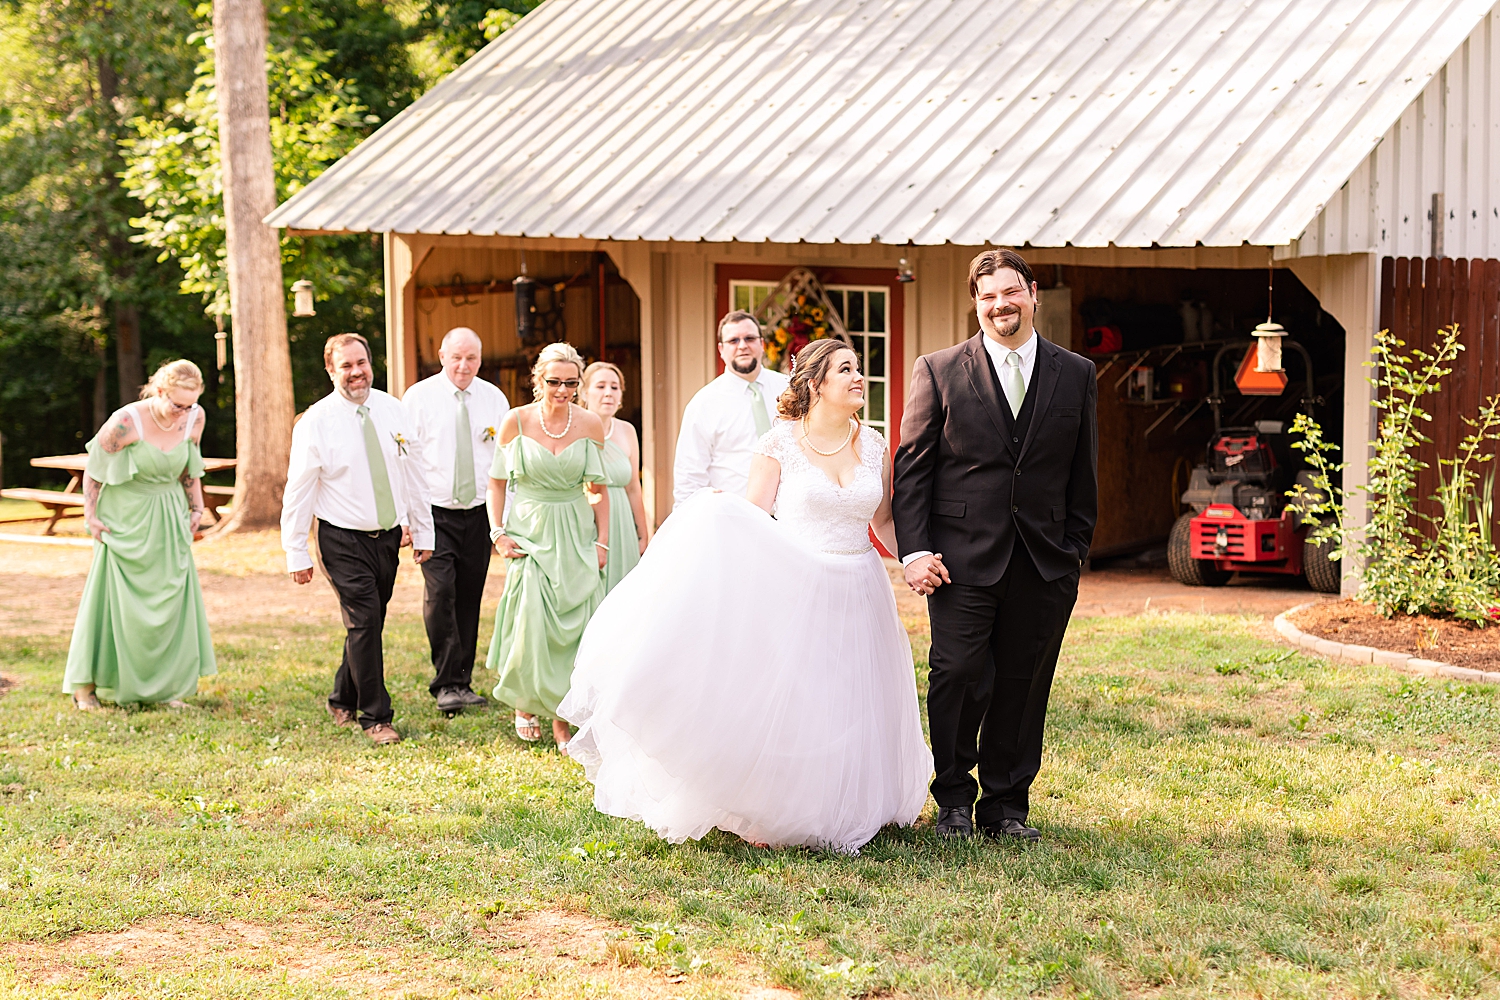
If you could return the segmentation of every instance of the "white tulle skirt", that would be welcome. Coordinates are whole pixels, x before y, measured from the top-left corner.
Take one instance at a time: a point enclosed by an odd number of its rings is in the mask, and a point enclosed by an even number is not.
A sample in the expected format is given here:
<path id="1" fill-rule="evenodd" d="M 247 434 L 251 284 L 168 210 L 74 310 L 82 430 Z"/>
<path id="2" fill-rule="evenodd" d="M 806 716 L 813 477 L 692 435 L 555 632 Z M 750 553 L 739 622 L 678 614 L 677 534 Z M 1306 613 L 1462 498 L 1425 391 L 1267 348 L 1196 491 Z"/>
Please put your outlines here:
<path id="1" fill-rule="evenodd" d="M 672 843 L 699 838 L 715 826 L 754 842 L 856 851 L 886 824 L 911 824 L 925 803 L 933 762 L 921 728 L 910 646 L 897 614 L 889 579 L 877 552 L 841 556 L 816 552 L 744 498 L 704 491 L 677 508 L 638 565 L 604 600 L 586 629 L 560 716 L 581 727 L 568 748 L 595 787 L 595 805 L 603 813 L 642 821 Z"/>

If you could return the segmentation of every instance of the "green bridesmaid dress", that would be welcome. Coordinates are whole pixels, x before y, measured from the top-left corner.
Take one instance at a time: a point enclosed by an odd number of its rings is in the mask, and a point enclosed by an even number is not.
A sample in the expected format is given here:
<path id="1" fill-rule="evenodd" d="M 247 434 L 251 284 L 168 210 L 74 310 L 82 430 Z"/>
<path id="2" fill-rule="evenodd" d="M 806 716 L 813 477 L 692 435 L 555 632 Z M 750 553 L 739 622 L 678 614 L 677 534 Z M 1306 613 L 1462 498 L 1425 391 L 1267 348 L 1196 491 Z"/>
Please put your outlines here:
<path id="1" fill-rule="evenodd" d="M 97 436 L 88 443 L 87 475 L 103 486 L 96 505 L 97 518 L 109 529 L 93 547 L 94 554 L 73 631 L 63 687 L 64 693 L 91 682 L 101 698 L 118 703 L 156 703 L 189 697 L 196 692 L 199 677 L 216 674 L 216 663 L 200 584 L 191 550 L 190 514 L 181 476 L 202 477 L 203 463 L 198 444 L 188 436 L 167 452 L 141 438 L 114 453 L 105 452 Z M 189 414 L 189 428 L 197 415 Z"/>
<path id="2" fill-rule="evenodd" d="M 605 592 L 612 590 L 639 562 L 639 540 L 626 489 L 632 475 L 631 463 L 627 454 L 611 440 L 605 440 L 602 461 L 609 498 L 610 508 L 608 561 L 605 570 Z"/>
<path id="3" fill-rule="evenodd" d="M 557 455 L 521 433 L 508 444 L 496 449 L 490 476 L 514 484 L 514 495 L 505 512 L 505 533 L 527 556 L 510 561 L 486 664 L 500 675 L 493 697 L 526 713 L 552 718 L 569 687 L 579 640 L 605 591 L 595 546 L 597 537 L 592 508 L 582 486 L 604 481 L 605 474 L 598 446 L 589 438 L 578 439 Z"/>

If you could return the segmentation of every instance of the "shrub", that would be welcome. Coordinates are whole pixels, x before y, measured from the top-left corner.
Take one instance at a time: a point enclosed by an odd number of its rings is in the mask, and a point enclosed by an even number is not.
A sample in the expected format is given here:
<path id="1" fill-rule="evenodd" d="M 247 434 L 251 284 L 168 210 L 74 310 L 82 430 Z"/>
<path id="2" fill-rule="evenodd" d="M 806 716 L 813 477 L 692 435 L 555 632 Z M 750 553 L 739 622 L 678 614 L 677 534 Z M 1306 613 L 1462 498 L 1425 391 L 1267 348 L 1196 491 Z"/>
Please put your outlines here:
<path id="1" fill-rule="evenodd" d="M 1292 503 L 1317 525 L 1310 539 L 1333 542 L 1330 559 L 1356 554 L 1364 568 L 1358 599 L 1375 607 L 1382 615 L 1438 613 L 1485 625 L 1500 616 L 1496 595 L 1500 588 L 1500 562 L 1489 533 L 1494 470 L 1480 483 L 1479 467 L 1495 457 L 1485 451 L 1486 442 L 1500 440 L 1500 397 L 1491 397 L 1480 409 L 1477 418 L 1462 417 L 1471 430 L 1451 457 L 1439 458 L 1436 517 L 1416 508 L 1417 474 L 1428 466 L 1418 458 L 1418 449 L 1431 441 L 1422 428 L 1433 419 L 1423 405 L 1424 398 L 1439 391 L 1462 347 L 1457 325 L 1443 329 L 1434 354 L 1415 347 L 1403 354 L 1406 343 L 1384 331 L 1378 332 L 1368 367 L 1374 368 L 1375 406 L 1380 412 L 1367 484 L 1359 489 L 1366 495 L 1367 520 L 1362 530 L 1348 524 L 1346 505 L 1351 494 L 1333 483 L 1347 463 L 1334 464 L 1329 457 L 1338 447 L 1324 439 L 1321 426 L 1308 414 L 1298 414 L 1291 431 L 1302 436 L 1293 446 L 1305 452 L 1314 472 L 1311 492 L 1298 485 Z"/>

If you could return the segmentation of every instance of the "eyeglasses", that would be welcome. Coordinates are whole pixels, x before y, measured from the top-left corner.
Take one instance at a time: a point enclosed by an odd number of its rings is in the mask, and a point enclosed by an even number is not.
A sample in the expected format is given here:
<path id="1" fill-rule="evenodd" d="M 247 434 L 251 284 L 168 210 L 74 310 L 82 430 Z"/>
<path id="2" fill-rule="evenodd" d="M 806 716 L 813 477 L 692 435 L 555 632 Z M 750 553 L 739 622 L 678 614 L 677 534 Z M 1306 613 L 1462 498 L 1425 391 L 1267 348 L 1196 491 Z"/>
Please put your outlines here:
<path id="1" fill-rule="evenodd" d="M 562 380 L 551 378 L 544 378 L 544 384 L 550 388 L 557 388 L 562 387 L 570 389 L 577 389 L 580 384 L 580 379 L 572 379 Z"/>
<path id="2" fill-rule="evenodd" d="M 178 404 L 165 397 L 162 397 L 163 402 L 165 402 L 171 411 L 178 413 L 184 413 L 190 410 L 196 405 L 195 403 L 183 404 Z"/>
<path id="3" fill-rule="evenodd" d="M 751 345 L 762 340 L 760 333 L 755 335 L 744 336 L 722 341 L 725 345 L 737 348 L 743 345 Z"/>

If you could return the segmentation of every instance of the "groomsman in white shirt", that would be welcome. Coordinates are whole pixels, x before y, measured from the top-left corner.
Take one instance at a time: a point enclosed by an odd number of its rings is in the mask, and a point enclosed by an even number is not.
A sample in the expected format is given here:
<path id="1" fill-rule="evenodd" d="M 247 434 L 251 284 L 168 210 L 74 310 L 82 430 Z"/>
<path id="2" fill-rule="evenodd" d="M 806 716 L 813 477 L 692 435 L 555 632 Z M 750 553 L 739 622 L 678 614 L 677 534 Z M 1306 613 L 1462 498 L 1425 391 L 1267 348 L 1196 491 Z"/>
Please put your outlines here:
<path id="1" fill-rule="evenodd" d="M 760 327 L 752 314 L 737 309 L 723 316 L 717 329 L 718 348 L 726 371 L 696 393 L 685 408 L 674 459 L 674 503 L 680 504 L 701 488 L 709 487 L 742 496 L 746 493 L 753 447 L 776 418 L 777 400 L 789 383 L 788 377 L 763 367 L 764 347 Z"/>
<path id="2" fill-rule="evenodd" d="M 383 624 L 396 577 L 399 547 L 414 546 L 413 561 L 420 565 L 430 557 L 434 542 L 431 515 L 416 436 L 399 401 L 372 386 L 369 343 L 359 335 L 346 333 L 329 338 L 324 349 L 325 367 L 336 391 L 309 407 L 294 427 L 281 524 L 282 543 L 293 582 L 307 584 L 314 574 L 307 542 L 313 517 L 318 518 L 318 542 L 322 561 L 339 599 L 347 632 L 342 661 L 326 706 L 337 724 L 358 723 L 375 744 L 399 743 L 383 669 Z"/>
<path id="3" fill-rule="evenodd" d="M 440 711 L 449 714 L 488 704 L 485 698 L 471 689 L 481 603 L 492 551 L 484 499 L 499 428 L 510 406 L 501 389 L 479 377 L 483 343 L 473 329 L 458 326 L 446 333 L 438 353 L 443 371 L 411 386 L 402 399 L 420 449 L 436 538 L 432 557 L 422 565 L 425 582 L 424 617 L 435 674 L 429 688 Z"/>

